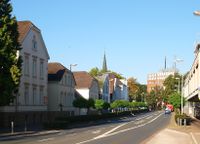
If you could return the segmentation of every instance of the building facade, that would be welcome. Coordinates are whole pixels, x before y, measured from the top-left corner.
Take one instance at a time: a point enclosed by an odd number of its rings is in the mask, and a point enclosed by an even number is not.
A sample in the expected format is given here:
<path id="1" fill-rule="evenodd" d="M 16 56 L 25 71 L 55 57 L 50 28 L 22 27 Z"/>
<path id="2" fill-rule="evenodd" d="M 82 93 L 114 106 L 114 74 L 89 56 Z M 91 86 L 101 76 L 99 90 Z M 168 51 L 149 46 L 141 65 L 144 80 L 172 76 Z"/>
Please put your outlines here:
<path id="1" fill-rule="evenodd" d="M 75 88 L 78 93 L 83 97 L 88 100 L 89 99 L 91 98 L 95 100 L 95 99 L 99 99 L 99 84 L 97 80 L 88 73 L 84 71 L 79 71 L 81 72 L 73 72 L 76 84 Z"/>
<path id="2" fill-rule="evenodd" d="M 184 113 L 187 113 L 188 115 L 200 118 L 200 72 L 199 68 L 200 58 L 200 43 L 197 43 L 195 47 L 195 52 L 194 50 L 195 56 L 193 63 L 189 72 L 185 80 L 184 86 L 183 89 L 183 94 L 187 102 L 184 108 Z"/>
<path id="3" fill-rule="evenodd" d="M 43 40 L 42 35 L 40 29 L 35 26 L 32 22 L 28 21 L 19 21 L 18 23 L 19 41 L 23 50 L 18 51 L 20 56 L 21 56 L 23 61 L 22 66 L 22 75 L 20 79 L 19 92 L 16 98 L 14 103 L 8 106 L 0 107 L 0 112 L 5 112 L 10 113 L 8 117 L 6 114 L 5 119 L 4 117 L 5 122 L 9 122 L 12 118 L 12 120 L 16 119 L 16 113 L 20 113 L 25 121 L 33 121 L 33 123 L 43 119 L 43 115 L 42 112 L 46 112 L 47 110 L 48 97 L 47 90 L 47 67 L 49 56 L 47 49 Z"/>
<path id="4" fill-rule="evenodd" d="M 63 111 L 68 112 L 68 115 L 75 115 L 75 109 L 73 106 L 73 102 L 75 98 L 75 80 L 72 72 L 62 65 L 63 64 L 57 63 L 49 63 L 48 66 L 48 111 Z"/>
<path id="5" fill-rule="evenodd" d="M 171 75 L 174 75 L 176 71 L 174 70 L 176 69 L 165 69 L 160 71 L 156 73 L 154 73 L 148 74 L 147 79 L 147 92 L 149 93 L 157 87 L 160 88 L 164 88 L 163 84 L 166 78 Z"/>

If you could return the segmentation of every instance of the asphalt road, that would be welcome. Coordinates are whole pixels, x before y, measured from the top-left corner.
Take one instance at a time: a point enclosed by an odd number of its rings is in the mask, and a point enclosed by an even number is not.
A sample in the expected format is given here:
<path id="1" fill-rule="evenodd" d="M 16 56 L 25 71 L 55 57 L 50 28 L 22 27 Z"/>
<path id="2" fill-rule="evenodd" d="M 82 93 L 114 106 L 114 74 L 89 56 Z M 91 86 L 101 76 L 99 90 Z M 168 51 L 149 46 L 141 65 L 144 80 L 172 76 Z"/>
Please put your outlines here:
<path id="1" fill-rule="evenodd" d="M 78 128 L 69 130 L 63 130 L 56 134 L 43 136 L 31 137 L 26 137 L 19 139 L 12 139 L 4 141 L 0 141 L 0 144 L 138 144 L 142 143 L 154 134 L 160 130 L 162 130 L 168 124 L 170 119 L 170 115 L 165 115 L 163 111 L 158 111 L 156 112 L 152 112 L 143 114 L 136 116 L 123 117 L 119 119 L 113 119 L 104 124 L 82 128 Z"/>

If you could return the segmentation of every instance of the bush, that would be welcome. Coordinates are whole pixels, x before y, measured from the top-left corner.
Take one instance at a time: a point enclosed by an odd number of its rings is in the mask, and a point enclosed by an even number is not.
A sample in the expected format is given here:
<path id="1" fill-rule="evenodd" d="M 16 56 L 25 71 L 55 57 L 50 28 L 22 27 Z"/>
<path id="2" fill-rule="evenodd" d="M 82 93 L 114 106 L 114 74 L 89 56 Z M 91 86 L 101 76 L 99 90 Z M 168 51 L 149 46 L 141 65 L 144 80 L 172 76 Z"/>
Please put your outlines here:
<path id="1" fill-rule="evenodd" d="M 184 125 L 184 119 L 186 119 L 186 125 L 189 125 L 191 121 L 191 118 L 184 113 L 185 114 L 176 114 L 175 116 L 175 120 L 178 125 L 179 123 L 178 119 L 179 121 L 181 119 L 182 120 L 182 124 L 180 125 Z"/>
<path id="2" fill-rule="evenodd" d="M 45 129 L 64 129 L 68 128 L 74 124 L 79 124 L 87 122 L 95 121 L 105 119 L 103 120 L 111 118 L 124 116 L 129 115 L 130 115 L 131 111 L 123 111 L 125 112 L 111 113 L 107 113 L 100 115 L 83 115 L 79 116 L 65 117 L 60 117 L 56 118 L 54 122 L 45 122 L 43 125 Z M 147 112 L 147 110 L 145 109 L 143 110 L 134 110 L 131 112 L 135 114 L 143 112 Z"/>

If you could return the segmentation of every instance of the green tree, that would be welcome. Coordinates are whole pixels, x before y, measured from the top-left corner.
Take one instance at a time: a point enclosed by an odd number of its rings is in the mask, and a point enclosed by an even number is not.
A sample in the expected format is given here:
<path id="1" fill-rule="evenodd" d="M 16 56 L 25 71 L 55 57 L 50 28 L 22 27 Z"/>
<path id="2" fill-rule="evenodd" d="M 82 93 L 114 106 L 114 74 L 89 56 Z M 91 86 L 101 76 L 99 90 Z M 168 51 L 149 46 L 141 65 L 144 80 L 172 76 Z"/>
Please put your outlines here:
<path id="1" fill-rule="evenodd" d="M 103 107 L 104 110 L 106 110 L 110 108 L 110 103 L 106 102 L 104 102 Z"/>
<path id="2" fill-rule="evenodd" d="M 80 114 L 80 109 L 83 108 L 87 108 L 87 104 L 88 106 L 87 101 L 87 100 L 82 97 L 80 97 L 76 98 L 73 102 L 73 106 L 79 108 L 79 112 Z"/>
<path id="3" fill-rule="evenodd" d="M 19 50 L 21 50 L 20 43 L 19 45 L 18 39 L 19 35 L 18 31 L 18 27 L 16 19 L 12 14 L 12 7 L 10 3 L 10 0 L 1 0 L 0 3 L 0 106 L 7 105 L 14 100 L 15 96 L 18 92 L 18 87 L 20 82 L 21 70 L 21 64 L 22 62 L 21 57 L 18 57 Z"/>
<path id="4" fill-rule="evenodd" d="M 90 98 L 89 98 L 86 103 L 87 113 L 89 114 L 90 107 L 91 108 L 95 108 L 95 103 L 94 99 Z"/>
<path id="5" fill-rule="evenodd" d="M 136 95 L 135 101 L 136 100 L 138 102 L 144 102 L 145 100 L 145 98 L 147 94 L 147 86 L 139 83 L 135 84 L 137 85 L 138 89 L 136 92 L 135 96 Z"/>
<path id="6" fill-rule="evenodd" d="M 181 95 L 179 93 L 175 92 L 174 93 L 170 95 L 169 99 L 169 103 L 173 105 L 175 109 L 176 108 L 180 110 L 181 110 Z M 185 104 L 185 97 L 183 100 L 183 104 Z"/>
<path id="7" fill-rule="evenodd" d="M 110 106 L 110 104 L 101 99 L 97 99 L 96 101 L 95 99 L 95 108 L 100 111 L 102 111 L 104 109 L 105 110 L 109 108 Z"/>
<path id="8" fill-rule="evenodd" d="M 100 73 L 99 69 L 96 67 L 94 68 L 92 68 L 89 72 L 90 75 L 94 77 L 98 76 Z"/>
<path id="9" fill-rule="evenodd" d="M 171 75 L 166 78 L 163 84 L 165 88 L 164 92 L 163 93 L 164 96 L 166 100 L 167 101 L 170 95 L 174 93 L 176 91 L 178 91 L 178 86 L 182 85 L 181 84 L 181 78 L 180 74 L 176 73 L 175 75 Z"/>
<path id="10" fill-rule="evenodd" d="M 138 84 L 135 78 L 132 77 L 128 79 L 128 93 L 130 101 L 135 100 L 136 100 L 138 90 L 139 90 Z"/>
<path id="11" fill-rule="evenodd" d="M 95 107 L 96 109 L 101 111 L 103 108 L 103 106 L 105 102 L 101 99 L 97 99 L 96 101 L 95 99 Z"/>

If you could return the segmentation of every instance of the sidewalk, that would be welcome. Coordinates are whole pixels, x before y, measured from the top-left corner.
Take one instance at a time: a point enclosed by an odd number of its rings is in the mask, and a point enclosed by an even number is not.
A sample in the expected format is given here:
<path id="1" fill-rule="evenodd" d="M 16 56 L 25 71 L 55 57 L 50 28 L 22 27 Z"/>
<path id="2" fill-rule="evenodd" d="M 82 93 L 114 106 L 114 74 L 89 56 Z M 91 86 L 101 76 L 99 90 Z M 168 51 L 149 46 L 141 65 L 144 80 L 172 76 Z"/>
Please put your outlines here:
<path id="1" fill-rule="evenodd" d="M 200 120 L 196 119 L 193 119 L 193 120 L 189 126 L 178 126 L 175 122 L 174 117 L 175 113 L 172 113 L 171 119 L 169 124 L 166 128 L 155 135 L 149 140 L 144 143 L 147 144 L 170 144 L 168 143 L 175 144 L 200 144 Z"/>
<path id="2" fill-rule="evenodd" d="M 19 139 L 24 137 L 39 136 L 45 135 L 52 134 L 60 133 L 60 131 L 56 130 L 50 130 L 48 131 L 34 131 L 20 132 L 15 132 L 12 134 L 13 133 L 8 133 L 0 134 L 0 141 L 2 141 L 14 139 Z"/>

